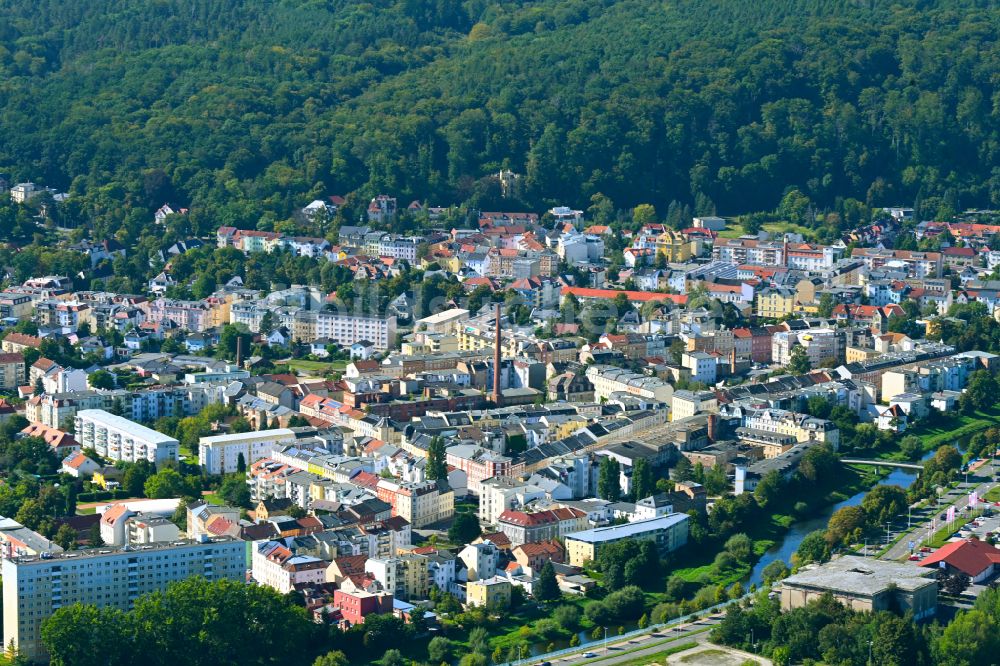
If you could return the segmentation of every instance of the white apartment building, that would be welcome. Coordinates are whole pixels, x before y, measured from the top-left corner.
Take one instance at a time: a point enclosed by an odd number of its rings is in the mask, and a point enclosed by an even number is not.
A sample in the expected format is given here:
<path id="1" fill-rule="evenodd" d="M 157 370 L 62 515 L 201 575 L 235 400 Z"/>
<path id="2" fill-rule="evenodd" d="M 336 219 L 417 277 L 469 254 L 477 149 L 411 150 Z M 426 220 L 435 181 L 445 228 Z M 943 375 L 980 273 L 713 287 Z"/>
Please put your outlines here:
<path id="1" fill-rule="evenodd" d="M 169 460 L 177 462 L 179 444 L 178 440 L 124 418 L 99 409 L 89 409 L 76 412 L 74 429 L 77 439 L 83 448 L 94 448 L 100 455 L 111 459 L 132 462 L 143 459 L 158 465 Z"/>
<path id="2" fill-rule="evenodd" d="M 348 347 L 359 341 L 367 340 L 372 343 L 377 350 L 386 350 L 395 343 L 396 331 L 396 316 L 381 317 L 323 312 L 300 311 L 294 314 L 291 327 L 293 338 L 300 341 L 307 342 L 322 338 L 328 338 L 342 347 Z"/>
<path id="3" fill-rule="evenodd" d="M 254 543 L 252 551 L 252 577 L 259 584 L 270 587 L 283 594 L 292 591 L 297 584 L 320 584 L 325 582 L 326 570 L 330 563 L 314 556 L 295 554 L 293 549 L 287 546 L 281 541 L 259 541 Z"/>
<path id="4" fill-rule="evenodd" d="M 485 541 L 481 543 L 467 545 L 461 550 L 458 556 L 465 565 L 468 571 L 468 580 L 471 581 L 491 578 L 496 575 L 499 558 L 499 552 L 495 544 L 489 541 Z"/>
<path id="5" fill-rule="evenodd" d="M 449 487 L 439 487 L 437 483 L 432 481 L 399 483 L 381 478 L 376 487 L 376 492 L 379 499 L 389 503 L 392 507 L 392 514 L 403 518 L 410 523 L 412 527 L 418 529 L 454 517 L 454 491 Z"/>
<path id="6" fill-rule="evenodd" d="M 693 352 L 683 352 L 681 359 L 681 365 L 689 371 L 692 381 L 699 382 L 708 386 L 712 385 L 716 382 L 717 376 L 717 362 L 715 357 L 705 352 L 697 351 Z"/>
<path id="7" fill-rule="evenodd" d="M 496 525 L 500 515 L 505 511 L 521 508 L 529 502 L 546 497 L 546 491 L 541 487 L 525 483 L 513 477 L 495 477 L 484 480 L 480 485 L 479 508 L 479 519 L 482 524 Z"/>
<path id="8" fill-rule="evenodd" d="M 139 596 L 165 589 L 170 583 L 198 576 L 213 581 L 225 579 L 240 580 L 245 576 L 245 543 L 231 538 L 216 538 L 200 542 L 182 541 L 121 549 L 86 550 L 28 557 L 5 558 L 2 562 L 3 596 L 3 645 L 14 644 L 20 653 L 32 660 L 45 658 L 40 638 L 40 624 L 57 609 L 77 603 L 129 610 Z"/>
<path id="9" fill-rule="evenodd" d="M 607 365 L 591 365 L 586 372 L 586 376 L 594 386 L 596 400 L 609 399 L 613 393 L 622 392 L 653 400 L 669 403 L 673 390 L 670 384 L 654 377 L 650 377 Z"/>
<path id="10" fill-rule="evenodd" d="M 790 362 L 792 351 L 796 345 L 803 347 L 813 368 L 818 368 L 824 360 L 832 359 L 843 361 L 845 353 L 845 338 L 842 332 L 834 329 L 812 329 L 801 331 L 776 332 L 772 337 L 772 359 L 775 364 L 786 365 Z"/>
<path id="11" fill-rule="evenodd" d="M 24 203 L 41 193 L 41 190 L 37 188 L 35 184 L 31 182 L 15 184 L 10 190 L 10 199 L 16 203 Z"/>
<path id="12" fill-rule="evenodd" d="M 671 405 L 671 420 L 677 420 L 693 416 L 701 412 L 713 412 L 718 410 L 718 400 L 714 392 L 708 391 L 696 391 L 680 390 L 673 393 Z"/>
<path id="13" fill-rule="evenodd" d="M 263 458 L 270 457 L 273 449 L 289 443 L 295 440 L 295 433 L 291 429 L 276 429 L 202 437 L 199 441 L 199 465 L 211 474 L 227 474 L 237 472 L 239 456 L 243 455 L 244 463 L 248 470 L 252 463 Z"/>
<path id="14" fill-rule="evenodd" d="M 263 321 L 264 315 L 267 310 L 256 303 L 244 302 L 232 304 L 230 308 L 230 324 L 244 324 L 250 331 L 255 333 L 260 332 L 261 325 Z"/>

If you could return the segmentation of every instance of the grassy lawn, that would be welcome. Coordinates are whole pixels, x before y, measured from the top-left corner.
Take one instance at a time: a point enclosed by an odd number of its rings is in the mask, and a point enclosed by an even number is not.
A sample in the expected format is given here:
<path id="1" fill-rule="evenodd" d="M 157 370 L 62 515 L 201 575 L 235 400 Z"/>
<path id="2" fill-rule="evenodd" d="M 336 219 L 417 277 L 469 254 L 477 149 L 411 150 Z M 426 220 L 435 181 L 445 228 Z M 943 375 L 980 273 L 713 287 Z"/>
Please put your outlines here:
<path id="1" fill-rule="evenodd" d="M 786 233 L 796 233 L 801 234 L 807 240 L 813 237 L 813 230 L 806 227 L 785 222 L 771 222 L 763 225 L 762 229 L 773 235 L 778 235 Z M 737 238 L 741 236 L 745 233 L 741 225 L 736 222 L 736 218 L 726 218 L 728 223 L 728 227 L 717 235 L 721 238 Z"/>
<path id="2" fill-rule="evenodd" d="M 653 663 L 665 663 L 665 659 L 671 655 L 697 647 L 699 643 L 693 642 L 688 642 L 667 648 L 654 654 L 636 658 L 624 662 L 620 662 L 621 666 L 643 666 Z"/>
<path id="3" fill-rule="evenodd" d="M 922 438 L 925 452 L 932 450 L 961 438 L 970 436 L 1000 423 L 1000 406 L 995 406 L 989 409 L 976 412 L 972 414 L 964 414 L 956 412 L 950 413 L 947 419 L 930 426 L 919 426 L 907 431 L 905 435 L 913 435 Z"/>
<path id="4" fill-rule="evenodd" d="M 211 504 L 218 505 L 226 505 L 225 501 L 218 495 L 215 493 L 208 493 L 203 495 L 203 499 Z"/>
<path id="5" fill-rule="evenodd" d="M 280 364 L 288 366 L 290 370 L 308 372 L 317 372 L 325 374 L 342 371 L 346 368 L 347 362 L 342 360 L 330 362 L 303 360 L 289 360 Z"/>
<path id="6" fill-rule="evenodd" d="M 96 513 L 96 507 L 88 507 L 86 508 L 82 508 L 77 510 L 77 515 L 92 515 Z"/>
<path id="7" fill-rule="evenodd" d="M 995 486 L 988 491 L 984 494 L 982 499 L 991 502 L 995 502 L 1000 501 L 1000 486 Z"/>

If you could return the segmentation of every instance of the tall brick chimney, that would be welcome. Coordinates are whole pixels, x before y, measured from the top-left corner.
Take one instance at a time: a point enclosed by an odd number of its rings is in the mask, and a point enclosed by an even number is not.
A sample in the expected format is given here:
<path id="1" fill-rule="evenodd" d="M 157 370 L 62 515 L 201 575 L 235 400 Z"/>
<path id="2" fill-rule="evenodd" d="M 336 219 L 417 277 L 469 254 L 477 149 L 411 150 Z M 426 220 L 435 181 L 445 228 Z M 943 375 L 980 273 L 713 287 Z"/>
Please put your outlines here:
<path id="1" fill-rule="evenodd" d="M 242 335 L 237 335 L 236 364 L 238 368 L 242 368 L 243 358 L 243 339 Z"/>
<path id="2" fill-rule="evenodd" d="M 716 436 L 717 416 L 714 414 L 709 414 L 707 422 L 707 431 L 708 438 L 710 442 L 716 442 Z"/>
<path id="3" fill-rule="evenodd" d="M 501 305 L 497 302 L 495 310 L 495 345 L 494 356 L 493 401 L 496 406 L 500 406 L 502 401 L 501 384 Z"/>

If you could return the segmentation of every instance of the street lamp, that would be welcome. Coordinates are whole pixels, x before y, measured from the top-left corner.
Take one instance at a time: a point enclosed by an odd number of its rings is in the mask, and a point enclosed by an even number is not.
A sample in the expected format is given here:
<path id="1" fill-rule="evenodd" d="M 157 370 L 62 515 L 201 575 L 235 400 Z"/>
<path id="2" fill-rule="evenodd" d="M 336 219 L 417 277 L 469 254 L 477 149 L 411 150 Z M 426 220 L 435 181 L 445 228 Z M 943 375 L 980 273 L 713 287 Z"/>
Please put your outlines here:
<path id="1" fill-rule="evenodd" d="M 873 641 L 869 639 L 868 643 L 869 649 L 868 662 L 868 666 L 872 666 L 872 651 Z"/>
<path id="2" fill-rule="evenodd" d="M 608 651 L 607 638 L 607 632 L 608 630 L 606 626 L 604 629 L 604 649 L 606 655 Z"/>

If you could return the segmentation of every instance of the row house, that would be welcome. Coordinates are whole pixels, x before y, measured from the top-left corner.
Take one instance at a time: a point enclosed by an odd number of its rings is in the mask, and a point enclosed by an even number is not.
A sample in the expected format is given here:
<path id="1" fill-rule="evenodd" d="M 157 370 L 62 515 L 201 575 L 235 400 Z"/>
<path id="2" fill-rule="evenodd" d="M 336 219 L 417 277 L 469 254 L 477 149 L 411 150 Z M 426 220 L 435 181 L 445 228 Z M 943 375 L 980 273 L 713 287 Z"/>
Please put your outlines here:
<path id="1" fill-rule="evenodd" d="M 905 316 L 905 312 L 900 305 L 892 304 L 884 306 L 869 305 L 839 304 L 832 309 L 831 316 L 839 323 L 855 323 L 870 327 L 874 331 L 879 333 L 886 330 L 889 318 L 894 315 Z"/>
<path id="2" fill-rule="evenodd" d="M 508 510 L 500 514 L 497 521 L 498 529 L 509 538 L 512 546 L 518 546 L 523 544 L 562 538 L 569 534 L 589 529 L 588 513 L 577 508 L 562 507 L 541 511 L 531 512 Z"/>
<path id="3" fill-rule="evenodd" d="M 839 430 L 835 424 L 825 419 L 821 419 L 805 414 L 776 409 L 757 409 L 735 405 L 720 407 L 720 414 L 727 417 L 739 417 L 743 428 L 755 431 L 793 438 L 798 443 L 815 441 L 829 443 L 835 450 L 839 444 Z"/>
<path id="4" fill-rule="evenodd" d="M 735 329 L 732 331 L 733 337 L 733 348 L 738 358 L 749 358 L 755 363 L 771 364 L 772 360 L 772 336 L 777 332 L 783 329 L 778 325 Z"/>
<path id="5" fill-rule="evenodd" d="M 191 301 L 172 299 L 159 298 L 151 301 L 147 318 L 148 322 L 155 324 L 170 322 L 182 329 L 194 332 L 201 332 L 210 327 L 209 305 L 202 301 Z"/>

